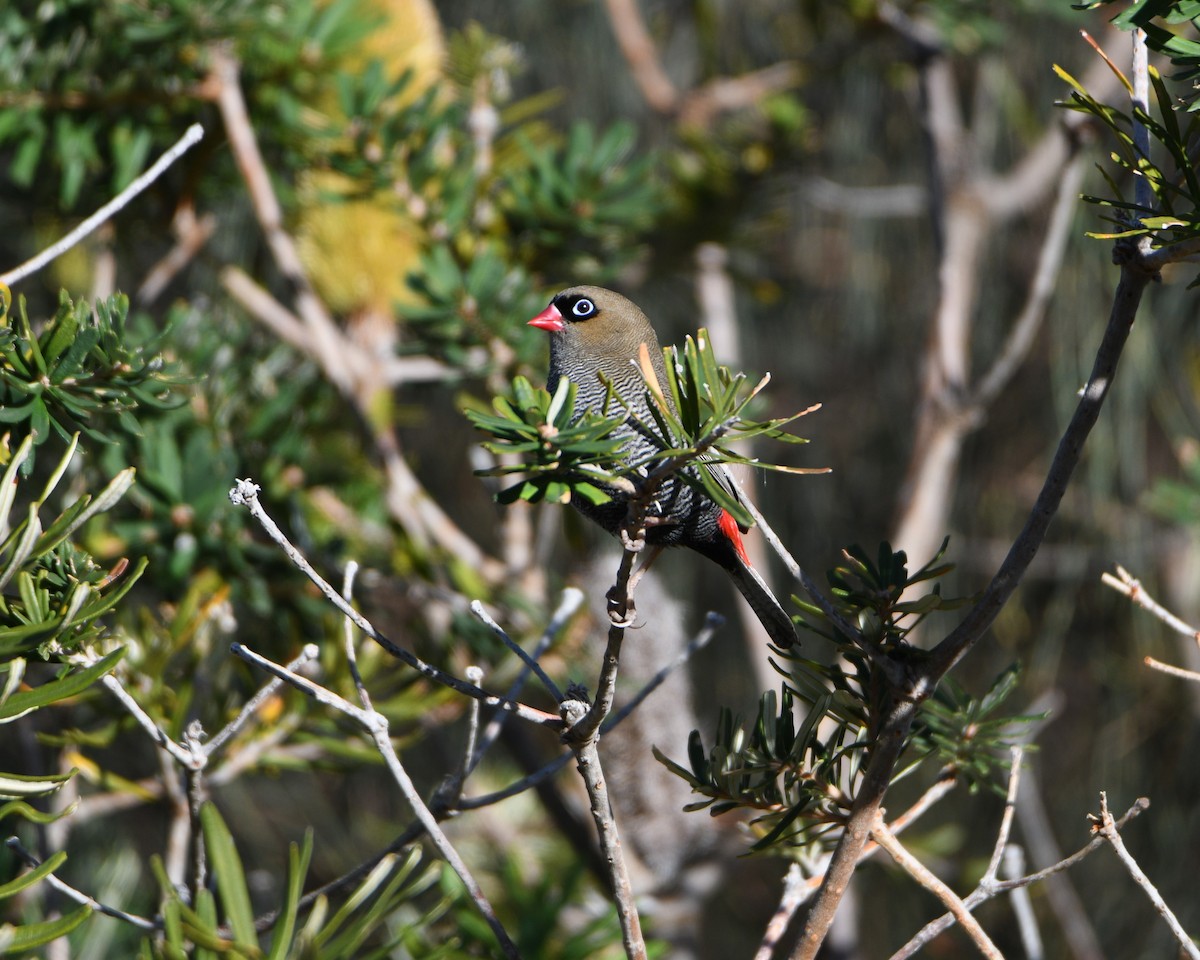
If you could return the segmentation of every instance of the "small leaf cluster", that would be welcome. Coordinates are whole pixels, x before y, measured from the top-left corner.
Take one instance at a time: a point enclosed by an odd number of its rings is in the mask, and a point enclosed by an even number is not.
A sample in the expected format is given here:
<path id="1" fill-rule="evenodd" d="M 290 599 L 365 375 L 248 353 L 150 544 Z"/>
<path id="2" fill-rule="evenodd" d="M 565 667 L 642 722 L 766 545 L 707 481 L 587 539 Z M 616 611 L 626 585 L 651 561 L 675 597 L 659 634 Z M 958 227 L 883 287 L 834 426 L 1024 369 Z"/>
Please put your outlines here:
<path id="1" fill-rule="evenodd" d="M 127 575 L 119 576 L 125 565 L 111 573 L 102 570 L 69 539 L 92 517 L 113 507 L 133 484 L 133 469 L 122 472 L 96 497 L 83 493 L 47 525 L 43 523 L 41 512 L 69 467 L 76 448 L 74 440 L 40 494 L 16 507 L 17 494 L 24 491 L 18 473 L 31 454 L 33 439 L 27 437 L 7 466 L 0 490 L 0 527 L 6 534 L 0 545 L 0 595 L 0 662 L 33 655 L 45 658 L 52 653 L 70 652 L 99 636 L 98 620 L 121 600 L 143 572 L 146 564 L 140 563 Z"/>
<path id="2" fill-rule="evenodd" d="M 952 678 L 946 678 L 935 693 L 923 706 L 913 733 L 918 748 L 931 747 L 941 764 L 966 781 L 971 792 L 986 787 L 1003 796 L 1004 792 L 999 776 L 1007 769 L 1006 747 L 1021 738 L 1022 728 L 1044 719 L 1045 715 L 1013 715 L 1001 713 L 1000 709 L 1017 687 L 1020 673 L 1015 664 L 1002 672 L 982 698 L 973 698 Z"/>
<path id="3" fill-rule="evenodd" d="M 497 397 L 493 400 L 494 414 L 470 407 L 464 412 L 473 425 L 493 438 L 483 446 L 504 461 L 494 468 L 476 472 L 486 476 L 522 475 L 519 482 L 500 491 L 495 498 L 505 504 L 521 500 L 536 502 L 546 499 L 563 504 L 575 496 L 597 505 L 612 499 L 603 486 L 626 472 L 621 452 L 625 441 L 613 435 L 623 422 L 623 417 L 605 417 L 589 411 L 575 412 L 576 386 L 562 377 L 553 396 L 544 389 L 532 387 L 523 376 L 513 379 L 513 399 Z"/>
<path id="4" fill-rule="evenodd" d="M 10 442 L 32 436 L 34 449 L 56 434 L 67 441 L 78 432 L 99 443 L 112 443 L 114 429 L 135 436 L 141 431 L 134 411 L 139 407 L 161 409 L 177 404 L 169 389 L 177 383 L 154 343 L 136 346 L 126 330 L 128 298 L 120 294 L 92 305 L 82 301 L 74 303 L 63 291 L 56 312 L 35 332 L 22 297 L 14 314 L 5 312 L 0 319 L 0 424 L 8 425 Z M 33 470 L 36 449 L 23 461 L 26 476 Z M 7 462 L 6 451 L 0 449 L 0 459 Z"/>
<path id="5" fill-rule="evenodd" d="M 1200 77 L 1200 42 L 1181 36 L 1177 28 L 1187 23 L 1200 30 L 1200 4 L 1193 0 L 1136 0 L 1112 19 L 1113 25 L 1123 30 L 1142 29 L 1145 33 L 1148 48 L 1170 58 L 1173 65 L 1183 69 L 1171 78 L 1177 81 L 1191 81 L 1195 88 Z M 1115 0 L 1090 0 L 1072 5 L 1077 10 L 1092 10 L 1111 3 Z M 1188 111 L 1200 111 L 1200 100 L 1193 98 Z"/>
<path id="6" fill-rule="evenodd" d="M 741 523 L 754 523 L 743 504 L 710 465 L 717 461 L 802 473 L 809 471 L 763 463 L 736 453 L 726 444 L 735 437 L 765 436 L 791 443 L 808 442 L 782 429 L 797 416 L 761 421 L 749 420 L 745 414 L 769 378 L 750 390 L 746 376 L 717 364 L 705 330 L 695 338 L 688 337 L 683 349 L 669 348 L 665 352 L 667 377 L 666 394 L 645 357 L 642 370 L 647 379 L 648 418 L 635 410 L 635 405 L 609 388 L 600 412 L 575 410 L 576 386 L 562 377 L 552 398 L 546 390 L 532 388 L 523 376 L 513 380 L 514 401 L 499 397 L 493 402 L 499 417 L 469 408 L 466 413 L 475 427 L 493 437 L 484 447 L 507 460 L 483 475 L 523 474 L 522 481 L 496 495 L 500 502 L 552 500 L 566 503 L 575 495 L 594 503 L 605 503 L 619 492 L 626 498 L 674 473 L 715 499 Z M 627 425 L 657 442 L 654 449 L 635 457 L 622 450 L 626 440 L 613 434 Z M 698 461 L 705 463 L 698 469 L 686 469 Z"/>
<path id="7" fill-rule="evenodd" d="M 687 336 L 682 349 L 672 346 L 664 349 L 667 385 L 656 385 L 651 371 L 646 370 L 652 422 L 647 422 L 628 409 L 629 416 L 646 435 L 656 437 L 661 450 L 651 455 L 646 467 L 662 461 L 713 461 L 798 474 L 826 472 L 779 465 L 744 456 L 731 448 L 732 441 L 760 436 L 790 444 L 804 444 L 809 441 L 782 429 L 810 411 L 761 421 L 749 418 L 748 412 L 770 380 L 769 373 L 751 387 L 746 374 L 718 365 L 707 330 L 702 327 L 695 337 Z M 753 518 L 726 481 L 723 472 L 706 468 L 685 470 L 680 475 L 685 482 L 709 496 L 744 526 L 753 526 Z"/>
<path id="8" fill-rule="evenodd" d="M 913 587 L 941 579 L 952 567 L 940 562 L 946 543 L 932 560 L 910 573 L 905 554 L 884 542 L 873 557 L 856 545 L 844 551 L 845 563 L 827 573 L 833 603 L 844 620 L 857 626 L 874 651 L 873 657 L 842 634 L 818 608 L 799 601 L 807 628 L 835 645 L 839 655 L 827 664 L 788 651 L 789 670 L 780 697 L 770 690 L 762 697 L 754 721 L 748 726 L 723 709 L 711 746 L 706 748 L 698 730 L 691 733 L 687 768 L 656 751 L 656 757 L 704 798 L 687 809 L 709 809 L 713 815 L 740 810 L 749 812 L 754 852 L 781 851 L 801 858 L 827 850 L 838 838 L 858 792 L 864 760 L 874 734 L 893 701 L 893 692 L 875 660 L 884 656 L 901 669 L 925 656 L 907 640 L 915 626 L 933 611 L 952 609 L 967 601 L 943 597 L 938 582 L 918 597 L 906 599 Z M 956 684 L 948 683 L 922 704 L 908 736 L 895 781 L 931 762 L 976 786 L 993 783 L 1019 726 L 1037 718 L 1004 716 L 998 710 L 1016 686 L 1016 670 L 1008 670 L 980 700 L 969 697 Z M 798 727 L 793 713 L 796 700 L 809 705 Z"/>
<path id="9" fill-rule="evenodd" d="M 778 846 L 805 847 L 817 844 L 846 820 L 854 795 L 848 791 L 856 779 L 866 745 L 863 728 L 849 723 L 837 723 L 824 735 L 820 727 L 830 712 L 830 694 L 812 704 L 800 726 L 796 727 L 793 692 L 786 684 L 778 697 L 773 689 L 763 694 L 754 723 L 749 729 L 726 708 L 722 708 L 712 746 L 706 750 L 699 731 L 692 731 L 688 746 L 689 767 L 676 763 L 654 748 L 655 757 L 705 799 L 686 805 L 686 811 L 708 809 L 713 817 L 738 809 L 751 812 L 750 827 L 756 838 L 750 850 L 758 853 Z"/>
<path id="10" fill-rule="evenodd" d="M 525 132 L 516 139 L 522 154 L 522 168 L 509 174 L 499 196 L 500 209 L 523 261 L 540 264 L 542 270 L 563 275 L 602 275 L 628 258 L 628 235 L 649 229 L 663 210 L 662 190 L 653 173 L 658 159 L 650 154 L 634 158 L 635 134 L 632 124 L 618 123 L 598 134 L 589 123 L 575 122 L 562 142 L 537 143 Z"/>
<path id="11" fill-rule="evenodd" d="M 1149 236 L 1156 247 L 1165 247 L 1200 237 L 1200 179 L 1196 172 L 1191 146 L 1200 130 L 1200 101 L 1195 100 L 1180 114 L 1185 102 L 1171 93 L 1161 73 L 1151 65 L 1148 69 L 1159 118 L 1137 103 L 1127 112 L 1097 100 L 1081 83 L 1057 65 L 1054 71 L 1071 87 L 1070 98 L 1059 105 L 1096 117 L 1114 135 L 1118 148 L 1109 154 L 1114 165 L 1135 180 L 1149 185 L 1154 201 L 1152 207 L 1129 200 L 1115 178 L 1101 168 L 1109 190 L 1109 196 L 1084 195 L 1084 200 L 1115 211 L 1105 218 L 1117 228 L 1109 232 L 1088 234 L 1094 238 L 1118 240 Z M 1164 2 L 1160 0 L 1140 0 L 1113 20 L 1122 29 L 1146 29 L 1148 45 L 1189 68 L 1171 80 L 1200 78 L 1200 42 L 1184 39 L 1151 21 L 1161 17 L 1171 24 L 1200 21 L 1200 7 L 1191 2 Z M 1139 146 L 1135 138 L 1135 122 L 1143 126 L 1151 141 L 1159 146 L 1162 161 Z M 1109 64 L 1131 98 L 1134 85 L 1116 66 Z M 1108 0 L 1076 6 L 1088 10 Z"/>
<path id="12" fill-rule="evenodd" d="M 319 957 L 334 960 L 363 956 L 368 945 L 386 943 L 392 948 L 427 950 L 430 946 L 422 932 L 455 904 L 455 896 L 443 896 L 430 908 L 410 909 L 401 921 L 401 909 L 437 885 L 439 870 L 436 864 L 423 864 L 420 849 L 415 847 L 404 857 L 388 853 L 351 893 L 344 903 L 331 913 L 328 898 L 322 895 L 304 918 L 299 908 L 313 853 L 313 830 L 307 830 L 302 842 L 290 844 L 282 902 L 264 945 L 260 945 L 245 869 L 233 837 L 215 805 L 206 802 L 199 811 L 203 842 L 216 889 L 201 887 L 194 904 L 186 903 L 167 876 L 159 859 L 153 864 L 162 894 L 162 937 L 142 941 L 140 960 L 172 960 L 193 955 L 261 960 Z"/>
<path id="13" fill-rule="evenodd" d="M 65 211 L 95 204 L 91 190 L 110 195 L 123 189 L 142 169 L 152 153 L 173 141 L 180 132 L 178 113 L 196 113 L 208 64 L 207 45 L 231 42 L 263 103 L 262 124 L 277 134 L 302 134 L 304 104 L 332 82 L 330 64 L 373 27 L 356 0 L 323 3 L 307 0 L 281 5 L 228 0 L 196 4 L 165 0 L 128 4 L 94 4 L 65 0 L 47 0 L 36 4 L 6 4 L 0 12 L 0 91 L 0 147 L 12 146 L 14 157 L 5 172 L 17 186 L 33 191 L 55 191 L 58 206 Z"/>
<path id="14" fill-rule="evenodd" d="M 363 69 L 338 76 L 339 115 L 321 132 L 316 161 L 347 177 L 342 199 L 389 206 L 413 222 L 421 242 L 419 266 L 407 273 L 407 282 L 418 298 L 397 308 L 413 334 L 407 347 L 462 364 L 470 348 L 514 341 L 519 355 L 529 357 L 540 345 L 537 335 L 520 325 L 537 309 L 535 276 L 549 274 L 605 281 L 642 253 L 639 242 L 664 207 L 663 191 L 652 175 L 656 160 L 651 156 L 633 157 L 633 127 L 620 123 L 602 132 L 578 123 L 562 137 L 537 118 L 554 99 L 543 95 L 505 105 L 509 77 L 522 69 L 516 47 L 472 25 L 451 39 L 449 72 L 455 82 L 439 84 L 414 98 L 408 74 L 390 80 L 382 64 L 374 60 Z M 472 130 L 480 113 L 493 115 L 498 126 L 492 136 L 480 137 Z"/>
<path id="15" fill-rule="evenodd" d="M 933 558 L 913 573 L 909 572 L 905 551 L 894 551 L 888 541 L 881 542 L 874 557 L 856 543 L 843 550 L 844 563 L 828 571 L 827 576 L 832 598 L 839 609 L 861 632 L 867 641 L 881 650 L 890 652 L 903 648 L 910 634 L 931 612 L 956 609 L 970 602 L 969 598 L 945 598 L 938 581 L 953 569 L 951 564 L 940 562 L 948 546 L 947 537 Z M 807 628 L 840 645 L 846 645 L 847 639 L 829 629 L 827 620 L 818 608 L 808 602 L 800 602 Z M 929 591 L 914 597 L 911 589 L 924 583 L 931 583 Z"/>
<path id="16" fill-rule="evenodd" d="M 123 561 L 115 571 L 103 571 L 73 538 L 90 518 L 113 508 L 134 481 L 132 469 L 117 475 L 97 496 L 82 492 L 54 518 L 43 521 L 43 511 L 70 468 L 79 436 L 75 436 L 37 495 L 30 496 L 26 489 L 36 481 L 22 476 L 22 468 L 33 456 L 34 438 L 29 434 L 11 456 L 0 482 L 0 605 L 0 727 L 9 724 L 43 707 L 77 698 L 117 667 L 125 652 L 120 647 L 97 659 L 81 650 L 102 637 L 105 631 L 101 621 L 125 596 L 145 570 L 144 561 L 125 574 Z M 13 815 L 43 825 L 71 813 L 72 806 L 55 813 L 42 813 L 26 801 L 53 793 L 76 774 L 75 769 L 63 774 L 0 773 L 0 820 Z M 25 953 L 69 933 L 86 920 L 93 910 L 86 905 L 59 918 L 0 928 L 0 950 L 7 953 Z M 0 901 L 16 895 L 53 873 L 67 857 L 60 851 L 31 871 L 0 886 Z M 38 664 L 44 660 L 54 661 L 53 671 Z"/>

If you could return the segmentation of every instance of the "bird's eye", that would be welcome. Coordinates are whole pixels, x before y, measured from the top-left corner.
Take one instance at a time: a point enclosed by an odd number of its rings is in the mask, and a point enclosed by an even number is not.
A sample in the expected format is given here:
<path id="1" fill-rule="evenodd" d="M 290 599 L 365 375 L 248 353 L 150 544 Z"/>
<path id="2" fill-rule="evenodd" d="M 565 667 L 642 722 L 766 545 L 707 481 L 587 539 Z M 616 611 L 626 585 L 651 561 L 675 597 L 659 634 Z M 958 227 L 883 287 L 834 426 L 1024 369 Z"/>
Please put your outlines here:
<path id="1" fill-rule="evenodd" d="M 571 310 L 574 316 L 581 318 L 585 318 L 592 315 L 595 311 L 595 306 L 591 300 L 583 298 L 574 303 Z"/>

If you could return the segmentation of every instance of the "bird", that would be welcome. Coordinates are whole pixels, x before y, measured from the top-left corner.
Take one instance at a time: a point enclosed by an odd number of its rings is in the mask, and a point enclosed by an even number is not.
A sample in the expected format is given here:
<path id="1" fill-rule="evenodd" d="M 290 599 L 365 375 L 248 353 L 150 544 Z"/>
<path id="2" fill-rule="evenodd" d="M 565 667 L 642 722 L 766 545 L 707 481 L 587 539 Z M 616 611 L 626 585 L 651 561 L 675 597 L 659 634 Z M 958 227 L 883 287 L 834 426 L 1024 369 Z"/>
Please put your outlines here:
<path id="1" fill-rule="evenodd" d="M 662 442 L 643 425 L 653 422 L 640 358 L 646 350 L 659 385 L 668 383 L 660 344 L 647 316 L 635 303 L 618 293 L 598 286 L 580 285 L 561 290 L 528 324 L 548 332 L 550 344 L 547 390 L 553 395 L 564 377 L 576 386 L 576 418 L 588 411 L 611 414 L 605 407 L 611 387 L 630 414 L 616 434 L 627 439 L 622 453 L 639 460 L 662 448 Z M 752 608 L 775 646 L 790 647 L 798 642 L 793 622 L 750 562 L 742 537 L 745 527 L 708 495 L 673 474 L 658 488 L 648 510 L 645 539 L 656 555 L 661 548 L 671 546 L 687 547 L 720 565 Z M 612 500 L 596 505 L 580 497 L 571 500 L 577 510 L 611 534 L 620 535 L 630 493 L 614 486 L 604 487 Z M 704 462 L 697 469 L 709 469 L 732 491 L 732 484 L 720 463 Z M 669 394 L 662 401 L 673 407 Z"/>

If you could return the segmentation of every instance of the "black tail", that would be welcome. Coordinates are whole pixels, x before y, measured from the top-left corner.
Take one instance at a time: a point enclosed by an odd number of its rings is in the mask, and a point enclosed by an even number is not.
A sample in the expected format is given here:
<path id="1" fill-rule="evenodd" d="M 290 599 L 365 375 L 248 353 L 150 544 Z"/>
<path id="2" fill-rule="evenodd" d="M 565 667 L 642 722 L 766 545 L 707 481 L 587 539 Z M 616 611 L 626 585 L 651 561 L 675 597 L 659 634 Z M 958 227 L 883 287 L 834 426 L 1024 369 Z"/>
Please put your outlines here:
<path id="1" fill-rule="evenodd" d="M 760 621 L 775 645 L 786 648 L 799 643 L 793 623 L 776 598 L 756 571 L 738 557 L 734 563 L 725 567 L 731 578 Z"/>

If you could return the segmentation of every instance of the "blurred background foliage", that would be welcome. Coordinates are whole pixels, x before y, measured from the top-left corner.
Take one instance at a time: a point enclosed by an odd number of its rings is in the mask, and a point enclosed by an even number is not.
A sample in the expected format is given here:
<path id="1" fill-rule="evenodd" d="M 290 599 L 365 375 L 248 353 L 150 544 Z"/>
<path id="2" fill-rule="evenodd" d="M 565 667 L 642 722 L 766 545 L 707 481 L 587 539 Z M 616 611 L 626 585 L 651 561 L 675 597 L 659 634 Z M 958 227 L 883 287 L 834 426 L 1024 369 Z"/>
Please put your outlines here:
<path id="1" fill-rule="evenodd" d="M 144 915 L 173 909 L 185 855 L 154 869 L 180 813 L 151 744 L 104 689 L 63 687 L 85 641 L 125 654 L 105 663 L 173 738 L 197 720 L 211 736 L 264 681 L 227 653 L 234 637 L 281 662 L 317 640 L 325 681 L 350 693 L 336 616 L 225 499 L 234 477 L 252 475 L 294 540 L 327 572 L 358 559 L 366 608 L 389 635 L 450 670 L 482 662 L 495 689 L 516 671 L 462 599 L 484 597 L 518 635 L 539 633 L 558 589 L 580 569 L 590 536 L 553 505 L 499 511 L 473 469 L 491 467 L 460 407 L 486 404 L 518 374 L 543 382 L 545 338 L 524 324 L 558 288 L 581 281 L 621 286 L 654 318 L 662 342 L 679 342 L 704 322 L 696 291 L 700 244 L 718 244 L 736 293 L 735 366 L 773 374 L 769 416 L 825 404 L 802 428 L 812 445 L 780 455 L 797 466 L 833 466 L 830 477 L 770 477 L 758 486 L 762 508 L 806 570 L 835 568 L 847 543 L 878 543 L 891 533 L 906 471 L 939 264 L 916 57 L 894 26 L 896 10 L 927 23 L 951 69 L 977 163 L 1002 172 L 1061 120 L 1055 62 L 1079 78 L 1096 59 L 1076 33 L 1084 26 L 1120 61 L 1128 39 L 1105 31 L 1105 15 L 1038 0 L 984 7 L 955 1 L 853 4 L 644 0 L 640 7 L 677 100 L 656 108 L 622 56 L 609 16 L 619 3 L 377 0 L 102 3 L 23 0 L 0 8 L 0 264 L 21 262 L 124 186 L 196 119 L 206 139 L 96 237 L 18 287 L 4 329 L 3 460 L 21 465 L 5 548 L 16 549 L 32 505 L 46 530 L 134 466 L 137 481 L 60 544 L 41 538 L 4 594 L 5 700 L 54 704 L 7 723 L 0 769 L 30 776 L 34 807 L 0 807 L 32 850 L 70 854 L 58 875 L 103 900 Z M 1200 843 L 1197 700 L 1181 683 L 1140 669 L 1144 654 L 1195 665 L 1200 656 L 1098 583 L 1100 570 L 1119 560 L 1180 615 L 1198 621 L 1200 361 L 1185 270 L 1152 290 L 1076 482 L 1025 585 L 956 679 L 950 700 L 978 706 L 1015 660 L 1024 667 L 1005 707 L 1049 716 L 1031 774 L 1063 850 L 1080 845 L 1100 788 L 1123 810 L 1139 794 L 1155 802 L 1128 834 L 1187 928 L 1200 928 L 1188 853 Z M 245 894 L 258 912 L 295 903 L 284 851 L 307 889 L 337 876 L 388 843 L 410 819 L 371 753 L 338 717 L 282 691 L 212 760 L 207 782 L 232 838 L 209 817 L 205 835 L 246 863 Z M 1080 204 L 1047 319 L 1029 358 L 964 446 L 949 516 L 948 595 L 971 595 L 987 581 L 1025 515 L 1088 367 L 1117 280 L 1096 211 Z M 569 829 L 543 793 L 463 817 L 455 834 L 529 957 L 613 956 L 614 923 Z M 353 396 L 329 382 L 325 357 L 283 341 L 232 292 L 231 265 L 292 310 L 295 280 L 277 265 L 236 161 L 212 68 L 217 50 L 236 59 L 251 124 L 305 270 L 350 345 L 413 365 Z M 351 956 L 364 942 L 398 956 L 486 956 L 488 936 L 451 877 L 403 854 L 362 893 L 369 908 L 328 926 L 320 953 L 298 922 L 294 956 Z M 432 791 L 462 747 L 464 702 L 411 677 L 370 646 L 359 664 L 424 792 Z M 1019 309 L 1036 262 L 1046 204 L 988 233 L 970 350 L 977 361 L 993 355 Z M 957 888 L 970 884 L 989 854 L 1001 803 L 986 790 L 945 800 L 906 839 Z M 738 884 L 723 882 L 696 924 L 696 956 L 747 956 L 776 901 L 781 864 L 761 859 Z M 1071 873 L 1100 942 L 1130 957 L 1163 955 L 1168 939 L 1107 857 Z M 732 627 L 689 668 L 702 742 L 754 709 L 761 696 Z M 861 956 L 884 956 L 934 912 L 925 895 L 874 864 L 860 874 Z M 49 950 L 80 958 L 135 954 L 142 934 L 110 918 L 93 917 Z M 661 572 L 698 626 L 702 606 L 733 607 L 703 565 L 673 557 Z M 443 515 L 420 532 L 389 498 L 388 453 L 397 451 Z M 4 897 L 4 920 L 33 926 L 77 914 L 42 884 Z M 749 101 L 728 109 L 691 95 L 767 68 L 780 68 Z M 500 787 L 529 764 L 527 739 L 511 734 L 478 779 Z M 582 623 L 547 660 L 556 675 L 591 678 Z M 981 912 L 1003 949 L 1017 941 L 998 901 Z M 1034 892 L 1051 956 L 1067 955 L 1042 893 Z M 179 915 L 194 935 L 219 914 L 214 900 Z M 73 629 L 21 633 L 30 608 Z M 684 757 L 687 741 L 648 735 L 667 757 Z M 477 544 L 479 557 L 456 550 L 451 527 Z M 897 785 L 897 811 L 927 783 Z M 221 920 L 244 893 L 221 890 Z M 954 613 L 932 612 L 925 629 L 953 622 Z M 1087 148 L 1099 163 L 1111 147 L 1101 139 Z M 0 884 L 20 865 L 5 851 Z"/>

